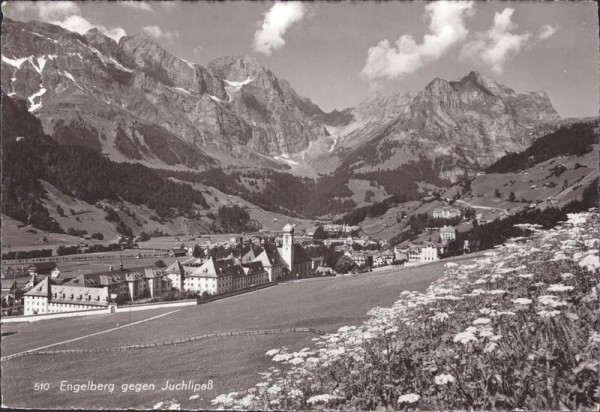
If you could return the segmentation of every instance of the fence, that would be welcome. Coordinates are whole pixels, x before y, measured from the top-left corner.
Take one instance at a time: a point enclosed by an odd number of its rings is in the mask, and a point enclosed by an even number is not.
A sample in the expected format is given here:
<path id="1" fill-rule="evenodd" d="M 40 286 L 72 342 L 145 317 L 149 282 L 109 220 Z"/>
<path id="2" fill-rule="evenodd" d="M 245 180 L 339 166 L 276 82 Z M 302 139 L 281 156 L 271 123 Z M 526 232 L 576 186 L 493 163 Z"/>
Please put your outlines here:
<path id="1" fill-rule="evenodd" d="M 278 284 L 277 282 L 271 282 L 263 284 L 257 285 L 246 288 L 235 290 L 235 291 L 202 297 L 197 297 L 197 304 L 202 304 L 234 296 L 263 289 L 274 286 Z"/>
<path id="2" fill-rule="evenodd" d="M 79 261 L 120 259 L 122 253 L 118 252 L 98 252 L 101 253 L 110 253 L 108 254 L 74 254 L 58 256 L 31 258 L 3 260 L 3 265 L 11 266 L 17 264 L 27 264 L 45 262 L 64 262 Z M 150 258 L 170 257 L 168 251 L 151 251 L 143 252 L 137 251 L 139 252 L 124 252 L 122 255 L 123 259 Z"/>
<path id="3" fill-rule="evenodd" d="M 0 319 L 0 323 L 4 324 L 7 323 L 34 322 L 44 320 L 52 319 L 94 315 L 103 314 L 108 314 L 111 310 L 109 306 L 105 308 L 75 311 L 71 311 L 56 313 L 50 313 L 30 315 L 6 316 L 2 316 Z"/>
<path id="4" fill-rule="evenodd" d="M 2 361 L 32 355 L 49 355 L 72 354 L 104 353 L 146 349 L 183 344 L 214 338 L 227 337 L 240 337 L 245 336 L 268 335 L 287 333 L 310 333 L 318 335 L 324 335 L 327 333 L 314 328 L 300 327 L 298 328 L 290 328 L 259 330 L 219 332 L 168 341 L 150 343 L 146 344 L 134 345 L 113 348 L 91 349 L 83 349 L 43 350 L 29 351 L 5 356 L 1 358 Z"/>

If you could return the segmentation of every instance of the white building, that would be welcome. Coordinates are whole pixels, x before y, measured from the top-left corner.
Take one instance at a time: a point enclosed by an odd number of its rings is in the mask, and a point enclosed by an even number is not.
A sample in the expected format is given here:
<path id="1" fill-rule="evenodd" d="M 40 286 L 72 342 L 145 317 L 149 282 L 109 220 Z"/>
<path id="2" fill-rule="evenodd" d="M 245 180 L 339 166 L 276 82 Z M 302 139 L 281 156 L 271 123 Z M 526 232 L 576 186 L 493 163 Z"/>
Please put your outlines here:
<path id="1" fill-rule="evenodd" d="M 433 218 L 450 219 L 455 218 L 459 218 L 463 215 L 462 214 L 461 210 L 457 208 L 441 207 L 443 208 L 434 209 L 433 212 Z"/>
<path id="2" fill-rule="evenodd" d="M 440 239 L 445 243 L 452 241 L 456 239 L 456 231 L 454 227 L 445 225 L 441 228 L 439 232 L 440 234 Z"/>
<path id="3" fill-rule="evenodd" d="M 98 309 L 107 308 L 109 301 L 108 288 L 83 287 L 63 285 L 55 285 L 49 278 L 45 278 L 24 295 L 24 315 L 29 315 L 53 313 Z"/>
<path id="4" fill-rule="evenodd" d="M 439 260 L 439 251 L 438 247 L 433 244 L 428 243 L 420 245 L 410 245 L 408 252 L 408 262 L 431 262 Z"/>
<path id="5" fill-rule="evenodd" d="M 230 292 L 269 282 L 269 274 L 260 262 L 249 262 L 242 265 L 237 264 L 234 260 L 229 259 L 217 260 L 212 257 L 204 262 L 198 267 L 184 275 L 183 286 L 183 290 L 196 292 L 200 294 L 206 292 L 212 295 Z"/>

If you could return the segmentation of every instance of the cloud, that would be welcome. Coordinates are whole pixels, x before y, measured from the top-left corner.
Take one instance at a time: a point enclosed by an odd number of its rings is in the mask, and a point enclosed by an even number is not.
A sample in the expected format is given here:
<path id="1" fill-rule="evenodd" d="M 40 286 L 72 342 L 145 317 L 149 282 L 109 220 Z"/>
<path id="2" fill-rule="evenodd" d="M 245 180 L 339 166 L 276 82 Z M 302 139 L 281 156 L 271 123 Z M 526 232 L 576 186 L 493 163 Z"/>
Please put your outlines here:
<path id="1" fill-rule="evenodd" d="M 60 20 L 48 22 L 60 26 L 70 31 L 75 32 L 80 34 L 84 34 L 92 28 L 97 28 L 105 35 L 118 42 L 120 38 L 126 35 L 125 30 L 119 27 L 115 28 L 108 28 L 102 25 L 97 24 L 93 24 L 83 17 L 75 14 Z"/>
<path id="2" fill-rule="evenodd" d="M 431 20 L 429 26 L 430 34 L 425 35 L 421 44 L 417 44 L 411 35 L 402 35 L 393 46 L 387 39 L 382 40 L 375 46 L 369 47 L 367 61 L 361 73 L 370 80 L 381 78 L 391 79 L 413 73 L 429 62 L 436 60 L 443 56 L 452 46 L 466 38 L 469 30 L 465 27 L 465 19 L 472 15 L 473 3 L 460 1 L 439 1 L 428 4 L 425 8 L 427 17 Z"/>
<path id="3" fill-rule="evenodd" d="M 494 73 L 498 74 L 502 73 L 504 65 L 507 61 L 519 53 L 527 44 L 531 37 L 531 33 L 526 32 L 521 34 L 515 34 L 510 31 L 517 27 L 512 21 L 512 16 L 515 10 L 511 8 L 506 8 L 501 12 L 495 12 L 493 27 L 488 31 L 476 34 L 476 38 L 466 44 L 462 51 L 462 55 L 476 60 L 490 67 Z"/>
<path id="4" fill-rule="evenodd" d="M 133 1 L 127 0 L 129 1 L 121 1 L 116 3 L 120 5 L 122 5 L 121 6 L 143 11 L 152 12 L 154 11 L 150 4 L 148 2 L 144 1 Z"/>
<path id="5" fill-rule="evenodd" d="M 10 2 L 16 12 L 36 11 L 40 20 L 60 26 L 66 29 L 80 34 L 84 34 L 92 28 L 97 28 L 107 36 L 118 42 L 120 38 L 126 35 L 125 30 L 119 27 L 109 27 L 99 24 L 93 23 L 81 15 L 81 9 L 76 2 L 68 1 L 41 1 L 37 2 Z"/>
<path id="6" fill-rule="evenodd" d="M 558 26 L 552 26 L 547 24 L 543 26 L 542 27 L 539 32 L 538 37 L 539 40 L 545 40 L 553 36 L 558 30 Z"/>
<path id="7" fill-rule="evenodd" d="M 45 1 L 37 3 L 39 16 L 42 20 L 47 21 L 61 18 L 76 14 L 80 14 L 80 10 L 79 6 L 75 3 L 70 1 Z"/>
<path id="8" fill-rule="evenodd" d="M 32 10 L 36 9 L 36 5 L 34 3 L 28 2 L 11 2 L 6 4 L 15 9 L 15 11 L 20 13 L 28 10 Z"/>
<path id="9" fill-rule="evenodd" d="M 149 36 L 155 39 L 162 39 L 171 40 L 174 38 L 179 36 L 181 34 L 177 31 L 163 31 L 160 27 L 156 25 L 146 26 L 142 27 L 142 31 Z"/>
<path id="10" fill-rule="evenodd" d="M 255 33 L 253 47 L 256 52 L 263 53 L 270 56 L 275 50 L 281 49 L 285 45 L 285 41 L 282 37 L 291 26 L 302 19 L 306 13 L 306 7 L 300 2 L 293 2 L 279 2 L 272 6 L 270 10 L 264 14 L 264 20 L 261 26 Z"/>

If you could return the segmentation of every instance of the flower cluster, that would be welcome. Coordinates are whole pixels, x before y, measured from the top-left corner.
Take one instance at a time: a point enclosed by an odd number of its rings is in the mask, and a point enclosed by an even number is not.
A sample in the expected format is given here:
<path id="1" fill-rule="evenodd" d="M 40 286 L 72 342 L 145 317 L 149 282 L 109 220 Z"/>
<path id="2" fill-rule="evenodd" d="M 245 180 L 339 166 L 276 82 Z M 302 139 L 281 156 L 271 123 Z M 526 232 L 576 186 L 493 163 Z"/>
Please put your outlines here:
<path id="1" fill-rule="evenodd" d="M 473 258 L 446 264 L 444 276 L 432 284 L 426 293 L 405 291 L 391 308 L 375 308 L 369 312 L 369 320 L 358 326 L 346 326 L 331 334 L 315 338 L 313 347 L 293 352 L 286 348 L 269 350 L 267 354 L 275 363 L 255 387 L 243 392 L 220 395 L 212 401 L 213 405 L 225 409 L 279 409 L 283 410 L 346 409 L 548 409 L 579 409 L 592 407 L 600 402 L 599 372 L 600 342 L 598 327 L 600 276 L 598 251 L 599 217 L 590 213 L 570 215 L 569 222 L 547 232 L 531 226 L 532 237 L 518 239 Z"/>

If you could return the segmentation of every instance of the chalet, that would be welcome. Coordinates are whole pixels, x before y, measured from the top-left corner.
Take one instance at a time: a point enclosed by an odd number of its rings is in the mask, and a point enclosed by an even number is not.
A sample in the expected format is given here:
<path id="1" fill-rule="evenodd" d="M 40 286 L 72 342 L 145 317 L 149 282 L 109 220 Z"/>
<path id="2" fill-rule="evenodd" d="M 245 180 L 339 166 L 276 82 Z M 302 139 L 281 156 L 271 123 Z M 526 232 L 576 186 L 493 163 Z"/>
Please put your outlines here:
<path id="1" fill-rule="evenodd" d="M 54 262 L 40 262 L 29 265 L 26 269 L 30 276 L 34 274 L 38 276 L 49 276 L 56 277 L 60 272 L 56 263 Z"/>
<path id="2" fill-rule="evenodd" d="M 170 250 L 169 251 L 168 253 L 169 257 L 183 257 L 188 255 L 188 251 L 184 248 L 175 248 Z"/>
<path id="3" fill-rule="evenodd" d="M 351 252 L 349 251 L 345 253 L 345 256 L 350 257 L 355 265 L 358 267 L 365 267 L 367 264 L 368 259 L 364 252 L 359 252 L 353 251 Z"/>

